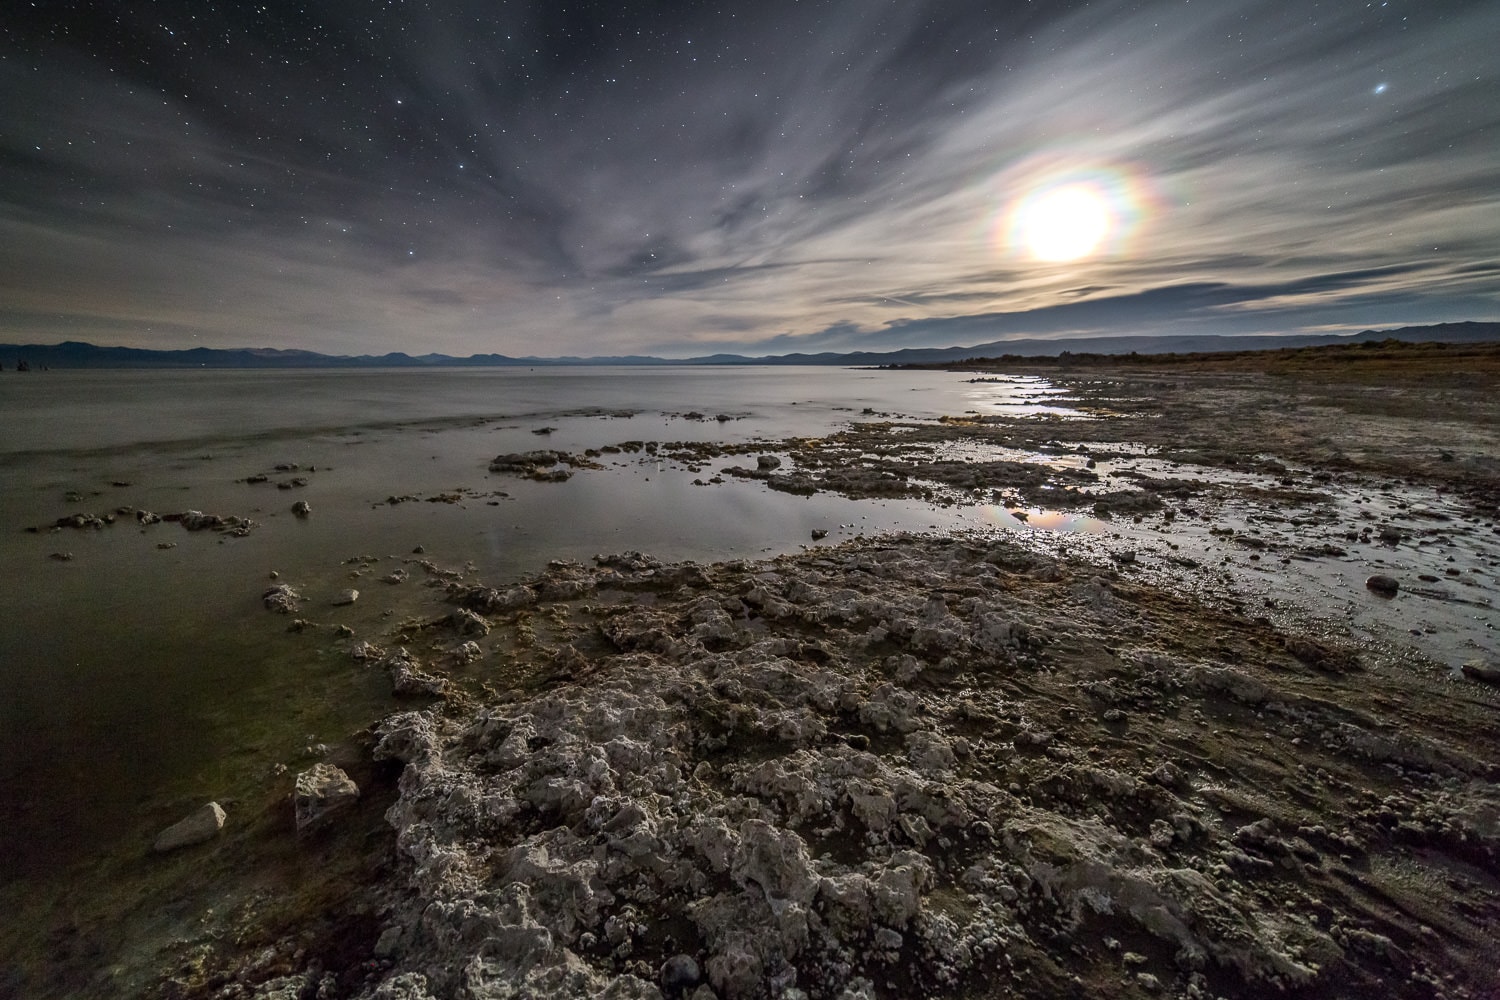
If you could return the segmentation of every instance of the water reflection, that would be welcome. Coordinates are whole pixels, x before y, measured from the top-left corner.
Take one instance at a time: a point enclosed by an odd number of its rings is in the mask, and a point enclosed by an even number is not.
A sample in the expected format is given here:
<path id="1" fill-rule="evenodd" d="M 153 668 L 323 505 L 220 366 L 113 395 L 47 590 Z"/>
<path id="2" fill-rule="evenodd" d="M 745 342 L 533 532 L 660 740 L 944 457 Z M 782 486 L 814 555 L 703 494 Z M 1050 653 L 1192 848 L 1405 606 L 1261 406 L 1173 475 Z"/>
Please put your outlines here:
<path id="1" fill-rule="evenodd" d="M 1099 534 L 1108 531 L 1108 525 L 1100 519 L 1080 513 L 1039 508 L 1021 509 L 989 504 L 978 508 L 981 517 L 984 522 L 995 527 L 1017 530 L 1031 529 L 1074 534 Z"/>

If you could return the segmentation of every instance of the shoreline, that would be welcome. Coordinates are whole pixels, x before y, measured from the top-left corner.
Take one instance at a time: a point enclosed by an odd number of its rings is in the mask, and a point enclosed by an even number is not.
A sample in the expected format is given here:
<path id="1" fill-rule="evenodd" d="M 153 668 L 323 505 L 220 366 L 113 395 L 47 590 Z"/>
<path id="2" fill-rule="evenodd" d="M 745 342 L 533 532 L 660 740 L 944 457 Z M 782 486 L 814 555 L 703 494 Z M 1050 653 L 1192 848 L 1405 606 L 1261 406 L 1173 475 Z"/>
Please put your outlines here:
<path id="1" fill-rule="evenodd" d="M 844 528 L 774 559 L 665 563 L 635 553 L 569 562 L 488 589 L 477 573 L 403 556 L 417 612 L 340 631 L 338 615 L 255 612 L 263 629 L 302 626 L 283 639 L 363 685 L 443 696 L 292 762 L 230 808 L 235 840 L 165 856 L 155 893 L 208 858 L 226 888 L 203 887 L 172 904 L 187 929 L 164 950 L 91 972 L 72 989 L 194 997 L 441 997 L 457 989 L 622 995 L 857 996 L 979 995 L 998 981 L 1019 996 L 1250 996 L 1278 984 L 1291 996 L 1382 988 L 1399 996 L 1479 996 L 1495 988 L 1479 931 L 1500 918 L 1497 689 L 1457 668 L 1494 662 L 1493 638 L 1473 625 L 1495 594 L 1496 402 L 1460 379 L 1379 390 L 1313 382 L 1112 372 L 1062 377 L 1023 413 L 975 411 L 927 421 L 869 410 L 820 438 L 623 441 L 599 425 L 589 446 L 496 456 L 499 486 L 566 468 L 535 490 L 571 490 L 592 475 L 675 476 L 707 498 L 755 490 L 983 512 L 970 531 L 861 538 Z M 318 833 L 293 837 L 292 786 L 318 760 L 343 769 L 361 789 L 359 803 Z M 78 922 L 56 961 L 88 967 L 89 931 Z M 1397 581 L 1394 599 L 1363 586 L 1372 569 Z M 392 556 L 342 568 L 376 581 Z M 268 863 L 263 873 L 235 865 L 230 847 Z"/>
<path id="2" fill-rule="evenodd" d="M 453 612 L 379 664 L 433 673 L 475 617 L 492 643 L 516 647 L 513 667 L 485 698 L 399 712 L 375 727 L 373 757 L 403 766 L 388 819 L 395 831 L 395 868 L 357 893 L 368 958 L 342 970 L 325 964 L 351 928 L 313 913 L 299 933 L 230 948 L 182 996 L 276 996 L 334 983 L 338 995 L 424 999 L 467 989 L 478 995 L 690 995 L 705 983 L 721 998 L 775 995 L 902 997 L 971 989 L 1006 976 L 1015 995 L 1300 996 L 1378 988 L 1393 996 L 1479 996 L 1495 986 L 1481 914 L 1500 915 L 1493 878 L 1500 855 L 1496 691 L 1479 684 L 1453 689 L 1444 675 L 1214 611 L 1097 566 L 1057 560 L 996 540 L 901 536 L 851 542 L 763 562 L 663 564 L 635 553 L 554 567 L 503 592 L 456 582 L 447 591 Z M 224 970 L 289 968 L 251 991 L 224 984 Z M 1445 880 L 1446 895 L 1433 896 L 1419 871 Z"/>

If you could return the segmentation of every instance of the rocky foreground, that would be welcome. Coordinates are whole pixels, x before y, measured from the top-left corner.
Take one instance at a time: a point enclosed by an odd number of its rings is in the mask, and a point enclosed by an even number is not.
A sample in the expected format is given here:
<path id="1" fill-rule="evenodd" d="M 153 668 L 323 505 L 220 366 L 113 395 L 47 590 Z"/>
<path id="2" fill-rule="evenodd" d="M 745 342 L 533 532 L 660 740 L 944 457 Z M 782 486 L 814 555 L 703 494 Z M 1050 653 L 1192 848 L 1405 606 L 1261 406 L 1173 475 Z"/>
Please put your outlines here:
<path id="1" fill-rule="evenodd" d="M 857 541 L 769 562 L 666 566 L 637 553 L 564 564 L 504 591 L 450 583 L 451 615 L 414 630 L 382 662 L 447 696 L 378 726 L 373 754 L 400 766 L 399 789 L 388 811 L 398 861 L 366 892 L 364 929 L 334 968 L 295 926 L 252 959 L 226 950 L 215 974 L 164 984 L 168 995 L 283 998 L 756 997 L 1489 997 L 1500 991 L 1491 942 L 1500 921 L 1500 704 L 1493 687 L 1296 635 L 1125 580 L 1112 571 L 987 540 L 904 537 Z M 497 664 L 483 695 L 440 677 L 475 643 Z"/>

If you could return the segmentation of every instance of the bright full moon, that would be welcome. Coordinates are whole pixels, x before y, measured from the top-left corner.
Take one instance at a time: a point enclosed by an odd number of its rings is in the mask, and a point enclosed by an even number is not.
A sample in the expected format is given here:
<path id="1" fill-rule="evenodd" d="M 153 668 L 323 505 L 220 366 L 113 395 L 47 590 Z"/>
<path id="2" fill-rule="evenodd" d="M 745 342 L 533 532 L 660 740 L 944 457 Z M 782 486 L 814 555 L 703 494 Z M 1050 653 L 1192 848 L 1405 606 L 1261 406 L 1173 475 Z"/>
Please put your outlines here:
<path id="1" fill-rule="evenodd" d="M 1077 260 L 1094 252 L 1108 234 L 1114 221 L 1112 211 L 1106 198 L 1091 184 L 1078 183 L 1039 192 L 1026 199 L 1017 209 L 1016 230 L 1020 242 L 1037 260 L 1053 262 Z"/>

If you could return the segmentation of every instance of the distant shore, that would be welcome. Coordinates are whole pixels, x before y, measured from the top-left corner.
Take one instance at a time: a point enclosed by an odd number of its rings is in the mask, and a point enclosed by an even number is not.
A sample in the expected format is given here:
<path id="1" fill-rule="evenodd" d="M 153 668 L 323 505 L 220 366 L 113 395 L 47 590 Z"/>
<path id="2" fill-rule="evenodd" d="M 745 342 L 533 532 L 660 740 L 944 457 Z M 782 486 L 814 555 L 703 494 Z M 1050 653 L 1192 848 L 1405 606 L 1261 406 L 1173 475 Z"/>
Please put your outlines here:
<path id="1" fill-rule="evenodd" d="M 1392 339 L 1351 344 L 1325 345 L 1250 351 L 1106 354 L 1063 352 L 1055 356 L 1004 355 L 972 358 L 953 363 L 897 365 L 908 369 L 989 372 L 1031 371 L 1057 373 L 1082 370 L 1169 371 L 1215 373 L 1263 373 L 1375 379 L 1459 375 L 1500 376 L 1500 341 L 1477 343 L 1411 342 Z"/>
<path id="2" fill-rule="evenodd" d="M 402 369 L 483 368 L 507 369 L 603 367 L 874 366 L 938 365 L 965 363 L 973 358 L 1036 359 L 1043 365 L 1056 358 L 1095 355 L 1120 358 L 1136 355 L 1196 355 L 1334 346 L 1360 347 L 1382 342 L 1464 344 L 1500 341 L 1500 323 L 1471 321 L 1364 331 L 1352 334 L 1156 335 L 1125 334 L 1051 338 L 1041 337 L 1019 338 L 967 346 L 905 348 L 885 350 L 799 352 L 762 356 L 728 353 L 673 358 L 639 355 L 583 357 L 515 357 L 491 352 L 460 356 L 437 353 L 414 355 L 400 351 L 376 355 L 332 355 L 309 350 L 259 347 L 226 349 L 196 348 L 169 350 L 97 345 L 76 340 L 57 344 L 0 344 L 0 366 L 12 368 L 21 361 L 36 369 L 46 366 L 61 369 L 341 369 L 398 368 Z"/>

